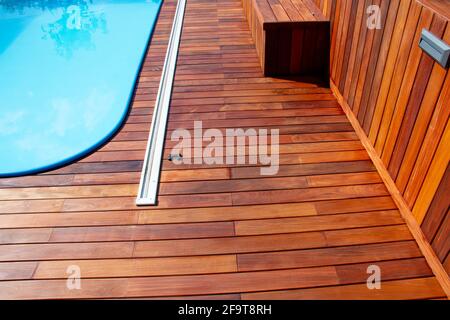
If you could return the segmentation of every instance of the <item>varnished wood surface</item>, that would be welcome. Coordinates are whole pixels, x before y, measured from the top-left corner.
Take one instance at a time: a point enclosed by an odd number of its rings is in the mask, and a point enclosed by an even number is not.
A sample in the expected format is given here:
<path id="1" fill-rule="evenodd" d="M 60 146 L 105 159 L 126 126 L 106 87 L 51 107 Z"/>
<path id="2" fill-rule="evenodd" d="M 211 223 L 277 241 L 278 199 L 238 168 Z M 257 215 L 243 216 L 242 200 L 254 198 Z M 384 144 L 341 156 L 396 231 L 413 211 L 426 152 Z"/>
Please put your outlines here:
<path id="1" fill-rule="evenodd" d="M 342 96 L 334 84 L 332 82 L 332 89 L 353 127 L 361 142 L 365 147 L 379 174 L 386 186 L 394 201 L 398 207 L 399 211 L 431 269 L 437 280 L 448 297 L 450 297 L 450 280 L 448 273 L 433 249 L 430 243 L 412 213 L 403 197 L 400 193 L 396 185 L 373 146 L 348 104 L 344 100 Z"/>
<path id="2" fill-rule="evenodd" d="M 427 29 L 450 44 L 450 27 L 449 22 L 450 2 L 437 0 L 391 0 L 355 1 L 315 0 L 332 22 L 332 56 L 331 77 L 340 93 L 358 120 L 413 214 L 443 264 L 450 250 L 450 237 L 447 220 L 450 202 L 448 177 L 450 132 L 449 117 L 450 107 L 450 77 L 448 72 L 420 49 L 418 45 L 422 29 Z M 378 30 L 367 30 L 365 8 L 372 4 L 380 5 L 382 28 Z"/>
<path id="3" fill-rule="evenodd" d="M 258 54 L 263 71 L 266 76 L 313 75 L 321 79 L 324 83 L 328 83 L 330 24 L 313 0 L 241 0 Z"/>
<path id="4" fill-rule="evenodd" d="M 351 299 L 418 299 L 441 298 L 445 295 L 433 275 L 370 159 L 330 91 L 305 81 L 263 78 L 253 41 L 239 0 L 188 0 L 169 122 L 169 131 L 182 127 L 191 128 L 194 119 L 204 119 L 204 128 L 249 127 L 280 127 L 281 163 L 279 174 L 272 177 L 260 177 L 259 167 L 232 165 L 177 165 L 164 160 L 158 207 L 139 208 L 134 205 L 153 106 L 175 5 L 174 1 L 165 1 L 139 81 L 130 117 L 120 133 L 102 149 L 79 162 L 42 175 L 0 180 L 0 299 L 94 298 Z M 367 290 L 367 266 L 377 264 L 382 270 L 382 290 Z M 70 264 L 81 267 L 81 290 L 67 290 L 67 268 Z M 167 141 L 166 154 L 174 143 Z"/>

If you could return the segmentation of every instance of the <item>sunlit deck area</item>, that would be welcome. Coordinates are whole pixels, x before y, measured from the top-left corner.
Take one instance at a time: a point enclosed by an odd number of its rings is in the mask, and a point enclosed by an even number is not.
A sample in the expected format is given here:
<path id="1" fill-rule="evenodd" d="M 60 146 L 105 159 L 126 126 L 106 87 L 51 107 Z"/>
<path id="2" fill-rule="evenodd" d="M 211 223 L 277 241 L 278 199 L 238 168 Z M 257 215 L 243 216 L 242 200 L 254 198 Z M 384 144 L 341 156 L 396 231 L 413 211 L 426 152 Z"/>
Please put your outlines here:
<path id="1" fill-rule="evenodd" d="M 0 299 L 140 298 L 161 299 L 446 299 L 446 294 L 429 265 L 366 149 L 328 84 L 311 77 L 265 78 L 241 0 L 188 0 L 171 105 L 158 200 L 158 206 L 138 207 L 135 203 L 152 115 L 176 4 L 174 0 L 164 2 L 138 83 L 129 117 L 117 135 L 100 150 L 77 162 L 57 170 L 25 177 L 0 179 Z M 193 130 L 194 120 L 203 122 L 203 129 L 248 128 L 280 129 L 280 168 L 275 176 L 261 176 L 260 165 L 218 164 L 176 164 L 166 159 L 175 143 L 170 140 L 171 131 L 180 128 Z M 371 290 L 367 287 L 368 268 L 374 264 L 382 270 L 382 288 Z M 81 289 L 69 290 L 67 286 L 68 268 L 75 265 L 81 269 Z"/>

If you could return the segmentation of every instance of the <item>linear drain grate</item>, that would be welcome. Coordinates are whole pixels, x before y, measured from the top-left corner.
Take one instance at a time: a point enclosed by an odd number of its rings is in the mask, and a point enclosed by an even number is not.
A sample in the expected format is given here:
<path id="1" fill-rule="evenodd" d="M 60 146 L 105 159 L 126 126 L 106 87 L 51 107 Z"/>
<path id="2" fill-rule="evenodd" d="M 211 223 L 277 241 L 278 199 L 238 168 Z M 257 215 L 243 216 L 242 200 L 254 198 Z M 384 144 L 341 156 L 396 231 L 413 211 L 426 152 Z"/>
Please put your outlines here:
<path id="1" fill-rule="evenodd" d="M 146 153 L 143 166 L 138 194 L 136 201 L 137 206 L 156 205 L 157 201 L 157 194 L 161 168 L 164 143 L 167 125 L 169 108 L 170 104 L 180 42 L 183 24 L 186 5 L 186 0 L 179 0 L 177 5 L 163 70 L 155 106 L 153 116 Z"/>

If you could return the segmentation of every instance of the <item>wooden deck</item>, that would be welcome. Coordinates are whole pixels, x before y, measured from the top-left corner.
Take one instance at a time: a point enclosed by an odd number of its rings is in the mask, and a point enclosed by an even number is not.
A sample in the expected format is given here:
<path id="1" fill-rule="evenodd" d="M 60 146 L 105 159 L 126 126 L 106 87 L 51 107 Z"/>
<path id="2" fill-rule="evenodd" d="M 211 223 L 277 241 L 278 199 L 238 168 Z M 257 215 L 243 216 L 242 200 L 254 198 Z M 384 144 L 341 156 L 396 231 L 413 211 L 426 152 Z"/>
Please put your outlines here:
<path id="1" fill-rule="evenodd" d="M 254 45 L 239 0 L 189 0 L 181 46 L 168 130 L 192 126 L 193 120 L 203 120 L 204 128 L 247 127 L 278 127 L 281 133 L 281 168 L 276 177 L 261 177 L 257 166 L 178 166 L 164 160 L 158 207 L 139 208 L 134 205 L 155 97 L 175 6 L 173 1 L 165 1 L 141 75 L 131 114 L 121 132 L 102 149 L 79 162 L 58 170 L 35 176 L 0 180 L 0 298 L 46 299 L 51 298 L 167 298 L 248 299 L 424 299 L 445 297 L 375 168 L 331 91 L 310 83 L 263 77 Z M 368 290 L 366 285 L 368 265 L 381 266 L 382 290 Z M 79 265 L 82 278 L 80 291 L 66 289 L 67 267 Z"/>

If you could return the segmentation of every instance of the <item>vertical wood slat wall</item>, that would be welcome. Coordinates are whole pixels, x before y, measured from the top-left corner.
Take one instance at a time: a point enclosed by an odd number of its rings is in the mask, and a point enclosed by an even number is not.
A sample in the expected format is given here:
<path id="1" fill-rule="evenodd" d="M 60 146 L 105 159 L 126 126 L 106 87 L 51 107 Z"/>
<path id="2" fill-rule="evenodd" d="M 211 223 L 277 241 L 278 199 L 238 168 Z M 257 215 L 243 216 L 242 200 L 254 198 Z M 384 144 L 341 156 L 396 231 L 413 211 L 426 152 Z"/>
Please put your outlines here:
<path id="1" fill-rule="evenodd" d="M 399 189 L 432 246 L 448 272 L 450 271 L 450 219 L 449 215 L 450 193 L 450 125 L 449 121 L 450 105 L 450 76 L 448 71 L 436 63 L 418 47 L 418 43 L 423 27 L 430 30 L 450 44 L 450 4 L 428 0 L 314 0 L 332 22 L 331 78 L 359 121 Z M 370 30 L 366 23 L 369 16 L 367 10 L 370 5 L 377 5 L 381 7 L 382 25 L 381 30 Z"/>

